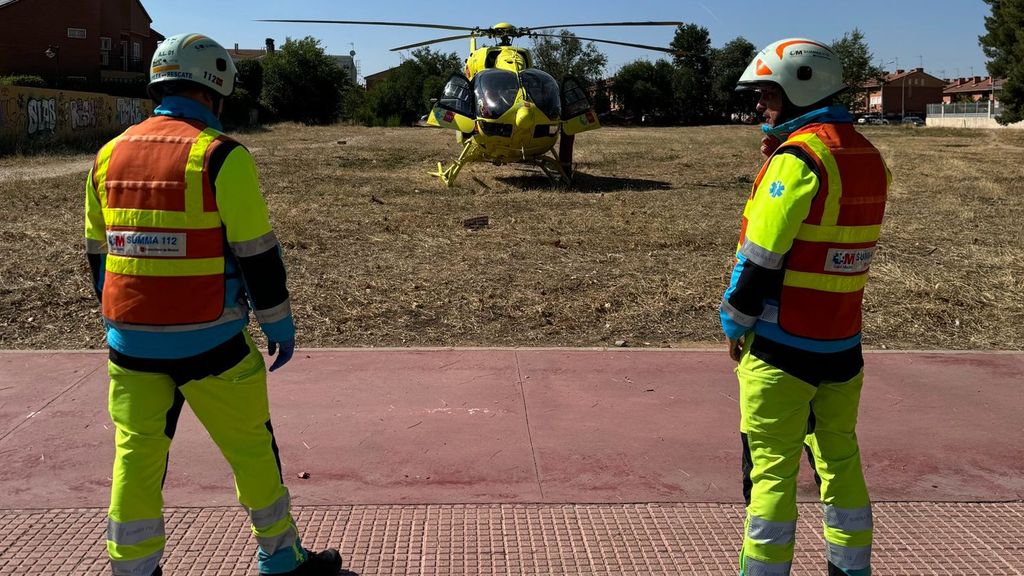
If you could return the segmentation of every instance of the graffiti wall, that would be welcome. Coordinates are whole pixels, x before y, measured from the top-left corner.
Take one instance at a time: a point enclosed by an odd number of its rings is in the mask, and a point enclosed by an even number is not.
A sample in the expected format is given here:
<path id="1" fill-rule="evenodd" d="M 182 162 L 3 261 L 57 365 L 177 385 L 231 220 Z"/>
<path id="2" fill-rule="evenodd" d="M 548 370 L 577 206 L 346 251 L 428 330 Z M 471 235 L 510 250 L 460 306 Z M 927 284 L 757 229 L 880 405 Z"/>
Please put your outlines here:
<path id="1" fill-rule="evenodd" d="M 0 86 L 0 152 L 5 148 L 17 149 L 26 144 L 45 144 L 49 142 L 72 142 L 78 140 L 93 140 L 115 135 L 129 126 L 142 121 L 152 114 L 152 103 L 148 100 L 117 97 L 103 94 L 8 86 Z"/>

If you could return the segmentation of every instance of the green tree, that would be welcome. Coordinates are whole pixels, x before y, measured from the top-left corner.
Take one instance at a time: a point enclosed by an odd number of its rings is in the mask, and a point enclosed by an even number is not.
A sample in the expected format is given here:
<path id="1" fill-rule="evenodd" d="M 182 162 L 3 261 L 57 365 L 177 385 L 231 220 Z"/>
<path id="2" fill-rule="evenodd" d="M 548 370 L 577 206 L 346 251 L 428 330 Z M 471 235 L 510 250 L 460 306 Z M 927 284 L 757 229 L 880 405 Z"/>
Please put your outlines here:
<path id="1" fill-rule="evenodd" d="M 308 124 L 329 124 L 340 118 L 342 96 L 350 82 L 345 72 L 327 55 L 316 38 L 307 37 L 300 40 L 287 39 L 280 49 L 268 55 L 263 62 L 263 88 L 261 98 L 262 104 L 279 119 L 302 122 Z"/>
<path id="2" fill-rule="evenodd" d="M 637 60 L 623 66 L 616 75 L 612 89 L 626 111 L 638 122 L 646 114 L 657 116 L 663 123 L 675 120 L 674 111 L 671 107 L 672 98 L 677 72 L 673 65 L 664 59 L 653 63 L 647 60 Z"/>
<path id="3" fill-rule="evenodd" d="M 250 110 L 260 109 L 259 98 L 263 89 L 263 67 L 261 61 L 253 59 L 254 60 L 240 60 L 235 63 L 238 71 L 234 93 L 226 100 L 222 120 L 226 126 L 233 127 L 246 126 L 250 124 L 249 119 Z"/>
<path id="4" fill-rule="evenodd" d="M 991 7 L 991 15 L 985 18 L 986 35 L 979 38 L 982 47 L 989 60 L 987 67 L 992 76 L 1006 79 L 998 96 L 1004 108 L 998 122 L 1008 124 L 1024 120 L 1024 31 L 1024 0 L 985 0 Z"/>
<path id="5" fill-rule="evenodd" d="M 584 43 L 572 32 L 562 29 L 556 35 L 534 37 L 532 51 L 534 66 L 543 70 L 560 82 L 565 76 L 572 76 L 585 85 L 593 84 L 602 78 L 607 61 L 607 56 L 597 48 L 593 42 Z"/>
<path id="6" fill-rule="evenodd" d="M 708 29 L 694 24 L 678 26 L 670 47 L 677 51 L 673 61 L 679 73 L 674 80 L 674 90 L 673 115 L 684 124 L 701 124 L 711 117 L 712 91 L 712 52 Z"/>
<path id="7" fill-rule="evenodd" d="M 873 56 L 864 38 L 863 34 L 857 27 L 838 40 L 834 40 L 831 46 L 832 51 L 837 55 L 843 67 L 843 80 L 848 88 L 845 92 L 836 97 L 836 102 L 855 112 L 864 111 L 864 92 L 862 87 L 870 80 L 882 77 L 883 71 L 877 66 L 872 64 Z"/>
<path id="8" fill-rule="evenodd" d="M 756 98 L 751 91 L 736 91 L 736 85 L 743 72 L 756 55 L 757 51 L 754 45 L 742 37 L 737 37 L 720 48 L 711 51 L 712 86 L 711 105 L 714 116 L 721 120 L 727 120 L 733 113 L 752 112 L 756 103 Z"/>
<path id="9" fill-rule="evenodd" d="M 432 99 L 439 97 L 445 84 L 452 74 L 460 72 L 463 66 L 463 62 L 456 53 L 446 53 L 436 52 L 427 47 L 412 51 L 412 58 L 406 60 L 383 81 L 366 95 L 357 119 L 366 125 L 389 125 L 393 126 L 413 123 L 430 110 Z"/>

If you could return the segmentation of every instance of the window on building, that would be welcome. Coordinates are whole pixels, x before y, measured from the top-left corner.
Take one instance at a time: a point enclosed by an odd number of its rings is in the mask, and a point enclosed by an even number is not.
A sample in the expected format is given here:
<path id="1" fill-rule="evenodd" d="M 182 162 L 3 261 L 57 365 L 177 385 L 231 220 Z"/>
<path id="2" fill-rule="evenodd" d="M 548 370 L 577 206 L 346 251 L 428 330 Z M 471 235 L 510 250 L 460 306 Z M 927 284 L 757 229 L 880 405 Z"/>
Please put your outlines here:
<path id="1" fill-rule="evenodd" d="M 100 40 L 101 44 L 100 45 L 100 49 L 104 51 L 110 51 L 112 48 L 112 39 L 109 37 L 101 37 Z"/>
<path id="2" fill-rule="evenodd" d="M 141 59 L 141 44 L 138 42 L 134 42 L 132 46 L 132 57 L 135 61 Z"/>
<path id="3" fill-rule="evenodd" d="M 101 66 L 110 66 L 110 55 L 109 51 L 102 51 L 100 57 L 101 63 L 100 61 Z"/>
<path id="4" fill-rule="evenodd" d="M 67 28 L 67 37 L 77 39 L 87 39 L 87 30 L 83 28 Z"/>

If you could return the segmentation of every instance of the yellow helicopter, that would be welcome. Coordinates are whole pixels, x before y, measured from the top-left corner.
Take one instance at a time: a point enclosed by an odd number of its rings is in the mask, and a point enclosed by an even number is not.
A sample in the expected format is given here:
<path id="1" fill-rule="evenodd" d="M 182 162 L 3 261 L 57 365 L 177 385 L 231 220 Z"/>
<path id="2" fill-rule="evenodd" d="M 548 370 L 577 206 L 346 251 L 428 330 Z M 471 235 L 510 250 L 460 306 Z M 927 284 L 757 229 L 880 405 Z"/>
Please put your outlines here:
<path id="1" fill-rule="evenodd" d="M 493 164 L 522 163 L 539 167 L 554 183 L 571 184 L 574 135 L 599 128 L 600 124 L 583 85 L 575 78 L 565 77 L 561 84 L 545 71 L 535 68 L 530 53 L 524 48 L 512 46 L 512 40 L 521 37 L 561 37 L 557 34 L 537 31 L 578 27 L 617 26 L 680 26 L 683 22 L 623 22 L 568 24 L 525 28 L 502 22 L 488 28 L 398 22 L 331 20 L 290 20 L 273 19 L 265 22 L 312 23 L 418 27 L 461 31 L 458 35 L 424 41 L 391 49 L 397 51 L 443 42 L 469 38 L 470 54 L 466 61 L 465 73 L 452 76 L 427 117 L 427 124 L 455 130 L 462 150 L 458 158 L 446 167 L 439 161 L 436 174 L 449 188 L 453 185 L 462 167 L 471 162 L 489 162 Z M 581 40 L 626 46 L 676 54 L 674 49 L 619 41 L 577 37 Z M 477 47 L 479 37 L 498 39 L 498 45 Z M 553 148 L 560 135 L 559 154 Z"/>

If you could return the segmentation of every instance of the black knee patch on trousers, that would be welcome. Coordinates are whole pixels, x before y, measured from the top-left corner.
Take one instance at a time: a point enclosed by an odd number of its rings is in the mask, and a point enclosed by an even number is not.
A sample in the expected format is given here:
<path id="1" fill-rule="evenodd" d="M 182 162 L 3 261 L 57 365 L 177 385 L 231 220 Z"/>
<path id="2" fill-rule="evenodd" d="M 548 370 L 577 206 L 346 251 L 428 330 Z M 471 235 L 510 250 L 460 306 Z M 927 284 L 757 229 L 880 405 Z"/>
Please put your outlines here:
<path id="1" fill-rule="evenodd" d="M 165 417 L 165 423 L 164 434 L 169 440 L 173 440 L 185 399 L 179 387 L 176 386 L 174 392 L 174 399 L 171 406 L 168 410 Z M 165 462 L 165 468 L 161 484 L 161 488 L 164 485 L 169 465 L 169 452 Z"/>
<path id="2" fill-rule="evenodd" d="M 811 468 L 816 484 L 820 491 L 822 481 L 817 471 L 814 456 L 809 446 L 805 444 L 804 446 L 804 450 Z M 812 406 L 809 411 L 807 430 L 807 434 L 813 434 L 816 428 L 816 418 Z"/>
<path id="3" fill-rule="evenodd" d="M 281 483 L 283 484 L 283 472 L 279 454 L 279 450 L 273 430 L 272 424 L 270 420 L 265 422 L 265 426 L 271 436 L 271 444 L 278 470 Z"/>
<path id="4" fill-rule="evenodd" d="M 741 433 L 742 452 L 741 461 L 742 478 L 743 494 L 746 506 L 749 506 L 751 501 L 752 484 L 751 475 L 753 467 L 752 457 L 750 451 L 748 438 L 745 433 Z"/>

